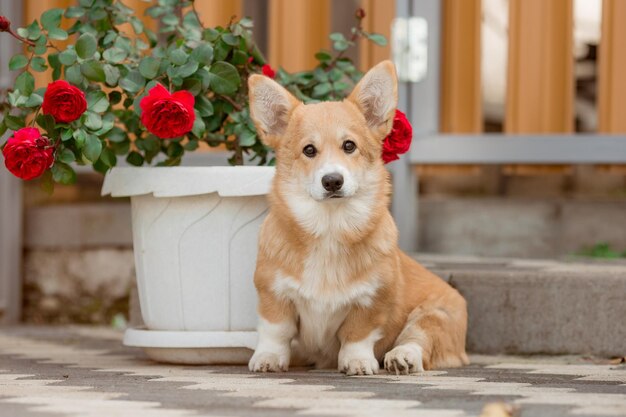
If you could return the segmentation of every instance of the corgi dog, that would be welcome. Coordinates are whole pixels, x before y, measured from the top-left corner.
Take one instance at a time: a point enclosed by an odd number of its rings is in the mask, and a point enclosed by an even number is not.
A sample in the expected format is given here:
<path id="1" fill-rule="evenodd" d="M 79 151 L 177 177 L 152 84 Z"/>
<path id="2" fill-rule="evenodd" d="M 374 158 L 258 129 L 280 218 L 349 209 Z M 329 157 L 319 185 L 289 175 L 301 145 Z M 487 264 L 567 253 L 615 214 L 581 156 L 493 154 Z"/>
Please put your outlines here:
<path id="1" fill-rule="evenodd" d="M 276 151 L 276 172 L 269 198 L 270 210 L 260 230 L 258 257 L 254 279 L 259 301 L 258 345 L 249 363 L 249 370 L 257 372 L 287 371 L 289 366 L 314 365 L 319 368 L 335 367 L 348 375 L 369 375 L 378 373 L 381 362 L 389 372 L 408 373 L 443 367 L 458 367 L 469 363 L 465 350 L 467 320 L 466 301 L 456 290 L 401 251 L 397 245 L 398 231 L 388 209 L 391 190 L 390 177 L 381 158 L 383 140 L 391 131 L 397 103 L 397 80 L 393 63 L 385 60 L 366 73 L 346 100 L 305 105 L 272 79 L 259 75 L 249 77 L 249 95 L 251 116 L 263 141 Z"/>

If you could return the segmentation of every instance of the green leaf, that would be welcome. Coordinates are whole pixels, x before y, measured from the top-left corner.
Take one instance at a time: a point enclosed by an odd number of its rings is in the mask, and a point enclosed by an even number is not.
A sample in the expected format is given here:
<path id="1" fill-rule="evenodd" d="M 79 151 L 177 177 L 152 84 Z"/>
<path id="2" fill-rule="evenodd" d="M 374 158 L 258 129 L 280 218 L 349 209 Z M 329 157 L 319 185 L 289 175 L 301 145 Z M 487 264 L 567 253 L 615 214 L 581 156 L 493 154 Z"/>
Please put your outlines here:
<path id="1" fill-rule="evenodd" d="M 113 48 L 106 49 L 103 54 L 103 58 L 108 61 L 114 63 L 121 63 L 128 56 L 128 52 L 122 49 L 115 47 L 111 47 Z"/>
<path id="2" fill-rule="evenodd" d="M 240 19 L 238 23 L 242 26 L 246 28 L 251 29 L 253 26 L 253 21 L 251 18 L 247 17 L 242 17 L 244 18 Z"/>
<path id="3" fill-rule="evenodd" d="M 340 42 L 342 41 L 347 42 L 346 38 L 345 37 L 342 33 L 337 32 L 329 34 L 329 38 L 334 42 Z"/>
<path id="4" fill-rule="evenodd" d="M 203 138 L 205 134 L 206 128 L 205 124 L 201 117 L 196 116 L 192 129 L 192 132 L 195 136 L 199 138 Z"/>
<path id="5" fill-rule="evenodd" d="M 61 22 L 61 18 L 63 14 L 63 9 L 59 8 L 54 8 L 45 11 L 41 16 L 41 23 L 44 29 L 48 31 L 54 28 L 58 28 Z"/>
<path id="6" fill-rule="evenodd" d="M 92 81 L 100 82 L 104 82 L 106 78 L 104 70 L 102 65 L 99 61 L 91 60 L 83 62 L 80 66 L 81 73 L 88 79 Z"/>
<path id="7" fill-rule="evenodd" d="M 134 166 L 139 166 L 143 165 L 144 161 L 144 157 L 139 153 L 135 151 L 131 151 L 128 155 L 126 159 L 126 161 L 130 164 Z"/>
<path id="8" fill-rule="evenodd" d="M 0 120 L 0 137 L 4 135 L 7 130 L 7 128 L 6 124 L 3 119 L 1 122 Z"/>
<path id="9" fill-rule="evenodd" d="M 19 27 L 21 28 L 17 28 L 17 31 L 18 35 L 24 38 L 27 38 L 29 33 L 28 30 L 28 28 L 23 28 Z"/>
<path id="10" fill-rule="evenodd" d="M 48 31 L 48 37 L 51 39 L 60 40 L 64 40 L 68 39 L 68 34 L 65 30 L 58 28 L 53 28 Z"/>
<path id="11" fill-rule="evenodd" d="M 76 85 L 80 85 L 83 81 L 83 75 L 82 75 L 80 66 L 77 64 L 70 66 L 65 69 L 65 79 L 72 84 Z"/>
<path id="12" fill-rule="evenodd" d="M 181 157 L 184 153 L 184 149 L 182 145 L 179 143 L 171 140 L 167 147 L 166 154 L 171 158 L 177 158 Z"/>
<path id="13" fill-rule="evenodd" d="M 206 28 L 203 32 L 203 39 L 210 42 L 214 42 L 219 36 L 220 34 L 216 29 L 212 28 Z"/>
<path id="14" fill-rule="evenodd" d="M 41 72 L 45 71 L 48 67 L 47 67 L 45 59 L 42 57 L 34 57 L 31 61 L 31 69 L 37 72 Z"/>
<path id="15" fill-rule="evenodd" d="M 210 82 L 210 86 L 213 91 L 219 94 L 231 94 L 236 92 L 241 82 L 239 74 L 236 68 L 229 63 L 221 61 L 212 65 L 209 72 Z"/>
<path id="16" fill-rule="evenodd" d="M 254 132 L 246 128 L 245 128 L 238 134 L 238 139 L 240 146 L 247 147 L 253 146 L 255 144 L 257 136 L 256 137 L 256 132 Z"/>
<path id="17" fill-rule="evenodd" d="M 191 58 L 203 65 L 210 65 L 213 59 L 213 48 L 210 44 L 206 43 L 201 43 L 195 48 L 191 54 Z"/>
<path id="18" fill-rule="evenodd" d="M 195 78 L 188 78 L 184 80 L 182 87 L 182 89 L 189 91 L 193 96 L 200 94 L 202 90 L 202 83 L 200 79 L 193 77 Z"/>
<path id="19" fill-rule="evenodd" d="M 333 48 L 338 51 L 344 51 L 348 49 L 350 45 L 347 41 L 337 41 L 333 43 Z"/>
<path id="20" fill-rule="evenodd" d="M 95 131 L 101 128 L 103 124 L 101 116 L 98 114 L 90 111 L 86 111 L 82 117 L 83 122 L 84 126 L 93 131 Z"/>
<path id="21" fill-rule="evenodd" d="M 178 25 L 179 21 L 179 19 L 176 15 L 172 14 L 166 14 L 161 20 L 165 25 L 172 26 Z"/>
<path id="22" fill-rule="evenodd" d="M 344 76 L 343 71 L 340 70 L 336 68 L 333 68 L 329 73 L 329 78 L 331 82 L 335 82 L 340 80 Z"/>
<path id="23" fill-rule="evenodd" d="M 231 62 L 234 65 L 240 66 L 241 65 L 245 65 L 248 61 L 248 55 L 246 52 L 239 50 L 233 50 L 233 56 Z"/>
<path id="24" fill-rule="evenodd" d="M 25 107 L 36 107 L 40 106 L 43 102 L 43 97 L 37 94 L 31 94 L 28 98 L 24 104 Z"/>
<path id="25" fill-rule="evenodd" d="M 216 44 L 214 48 L 214 60 L 217 61 L 221 61 L 225 59 L 226 59 L 232 48 L 221 39 L 216 43 Z"/>
<path id="26" fill-rule="evenodd" d="M 106 19 L 108 15 L 106 11 L 107 10 L 105 10 L 101 8 L 91 8 L 88 12 L 88 16 L 87 18 L 92 21 L 96 21 Z"/>
<path id="27" fill-rule="evenodd" d="M 100 161 L 105 165 L 110 168 L 116 165 L 117 159 L 114 153 L 111 149 L 105 147 L 102 151 L 99 160 Z"/>
<path id="28" fill-rule="evenodd" d="M 239 44 L 239 38 L 230 33 L 226 33 L 221 36 L 222 40 L 227 44 L 231 46 L 238 46 Z"/>
<path id="29" fill-rule="evenodd" d="M 184 65 L 175 69 L 174 73 L 176 77 L 180 77 L 185 78 L 191 75 L 197 71 L 199 65 L 197 62 L 193 61 L 189 61 Z"/>
<path id="30" fill-rule="evenodd" d="M 327 62 L 331 60 L 332 58 L 332 57 L 328 52 L 324 51 L 321 51 L 315 54 L 315 58 L 319 60 L 321 62 Z"/>
<path id="31" fill-rule="evenodd" d="M 87 134 L 86 137 L 85 145 L 83 149 L 83 154 L 86 158 L 92 162 L 97 161 L 102 151 L 102 143 L 100 139 L 95 135 Z"/>
<path id="32" fill-rule="evenodd" d="M 37 20 L 35 20 L 28 26 L 27 31 L 27 35 L 26 37 L 30 40 L 36 41 L 36 40 L 40 38 L 41 34 L 41 30 Z"/>
<path id="33" fill-rule="evenodd" d="M 205 117 L 210 116 L 214 114 L 214 109 L 212 103 L 209 99 L 202 95 L 197 97 L 196 96 L 195 104 L 195 108 L 198 112 L 201 117 Z"/>
<path id="34" fill-rule="evenodd" d="M 73 49 L 67 49 L 58 54 L 59 61 L 64 65 L 68 66 L 73 64 L 76 62 L 77 56 L 76 51 Z"/>
<path id="35" fill-rule="evenodd" d="M 98 91 L 92 91 L 87 94 L 86 97 L 89 111 L 90 110 L 97 113 L 101 113 L 107 110 L 109 106 L 109 102 L 106 94 L 102 91 L 96 90 Z"/>
<path id="36" fill-rule="evenodd" d="M 118 82 L 120 75 L 120 70 L 115 66 L 109 64 L 105 64 L 104 67 L 105 76 L 106 84 L 110 86 L 116 86 Z"/>
<path id="37" fill-rule="evenodd" d="M 169 57 L 172 63 L 176 65 L 182 65 L 186 63 L 188 58 L 187 54 L 184 50 L 180 49 L 174 49 L 169 55 Z"/>
<path id="38" fill-rule="evenodd" d="M 46 53 L 48 48 L 47 45 L 47 39 L 45 36 L 41 36 L 35 43 L 35 47 L 33 49 L 34 54 L 37 55 L 42 55 Z"/>
<path id="39" fill-rule="evenodd" d="M 367 35 L 367 38 L 371 41 L 380 46 L 386 46 L 388 42 L 385 36 L 381 34 L 375 33 L 371 33 Z"/>
<path id="40" fill-rule="evenodd" d="M 144 29 L 144 25 L 142 21 L 135 17 L 131 17 L 130 22 L 133 29 L 136 34 L 140 34 L 142 33 Z"/>
<path id="41" fill-rule="evenodd" d="M 61 74 L 62 66 L 59 60 L 59 54 L 57 53 L 52 53 L 48 55 L 48 61 L 49 65 L 53 68 L 52 77 L 53 75 L 53 80 L 57 80 L 60 78 Z"/>
<path id="42" fill-rule="evenodd" d="M 31 95 L 34 90 L 34 79 L 33 75 L 28 72 L 23 72 L 16 78 L 15 82 L 15 86 L 20 92 L 23 96 L 27 96 Z"/>
<path id="43" fill-rule="evenodd" d="M 85 12 L 85 10 L 81 7 L 69 7 L 65 12 L 65 17 L 68 18 L 79 18 L 83 16 Z"/>
<path id="44" fill-rule="evenodd" d="M 88 59 L 92 57 L 95 53 L 97 49 L 97 43 L 96 39 L 92 34 L 88 33 L 83 33 L 76 42 L 75 48 L 78 55 L 80 57 L 83 59 Z"/>
<path id="45" fill-rule="evenodd" d="M 66 148 L 64 148 L 61 152 L 57 153 L 57 160 L 67 164 L 74 162 L 76 159 L 75 155 L 70 149 Z"/>
<path id="46" fill-rule="evenodd" d="M 66 141 L 72 138 L 73 136 L 73 131 L 70 129 L 66 129 L 62 131 L 61 136 L 62 141 Z"/>
<path id="47" fill-rule="evenodd" d="M 5 123 L 8 129 L 15 131 L 25 127 L 25 123 L 24 119 L 16 116 L 10 115 L 7 114 L 4 119 L 4 123 Z"/>
<path id="48" fill-rule="evenodd" d="M 72 184 L 76 181 L 76 174 L 70 166 L 62 162 L 58 161 L 52 166 L 51 170 L 54 181 L 67 185 Z"/>
<path id="49" fill-rule="evenodd" d="M 327 82 L 323 83 L 321 83 L 316 85 L 313 90 L 312 95 L 315 97 L 319 97 L 317 98 L 327 95 L 331 90 L 331 84 Z"/>
<path id="50" fill-rule="evenodd" d="M 15 55 L 10 59 L 9 64 L 9 69 L 12 70 L 18 70 L 25 67 L 28 63 L 28 59 L 24 55 L 20 54 L 16 55 Z"/>
<path id="51" fill-rule="evenodd" d="M 74 131 L 72 136 L 73 136 L 75 143 L 78 149 L 82 149 L 84 147 L 86 140 L 87 134 L 84 130 L 80 129 L 78 129 Z"/>
<path id="52" fill-rule="evenodd" d="M 126 76 L 120 79 L 119 84 L 123 89 L 132 93 L 136 93 L 144 87 L 146 81 L 139 71 L 135 70 L 129 72 Z"/>
<path id="53" fill-rule="evenodd" d="M 37 124 L 42 128 L 48 132 L 53 132 L 55 128 L 55 122 L 54 117 L 48 114 L 40 114 L 36 119 Z"/>
<path id="54" fill-rule="evenodd" d="M 187 151 L 193 151 L 197 149 L 199 145 L 199 141 L 194 139 L 190 139 L 184 146 L 184 149 Z"/>
<path id="55" fill-rule="evenodd" d="M 160 60 L 156 58 L 151 57 L 147 57 L 142 59 L 140 63 L 138 68 L 141 75 L 146 78 L 149 79 L 155 78 L 159 72 L 160 64 Z"/>

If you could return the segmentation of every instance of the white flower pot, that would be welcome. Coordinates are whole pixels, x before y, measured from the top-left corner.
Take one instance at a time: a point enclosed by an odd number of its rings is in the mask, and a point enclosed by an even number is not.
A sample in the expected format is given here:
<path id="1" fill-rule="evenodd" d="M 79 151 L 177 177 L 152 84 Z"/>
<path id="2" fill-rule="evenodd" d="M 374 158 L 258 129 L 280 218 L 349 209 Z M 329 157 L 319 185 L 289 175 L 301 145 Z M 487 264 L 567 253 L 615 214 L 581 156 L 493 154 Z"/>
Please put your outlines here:
<path id="1" fill-rule="evenodd" d="M 256 345 L 257 299 L 253 281 L 257 250 L 258 230 L 268 210 L 266 199 L 274 173 L 272 167 L 184 167 L 130 168 L 112 168 L 106 177 L 101 194 L 117 197 L 131 196 L 133 238 L 137 281 L 141 312 L 146 329 L 128 329 L 123 342 L 127 345 L 143 347 L 149 356 L 157 360 L 182 363 L 246 363 Z"/>

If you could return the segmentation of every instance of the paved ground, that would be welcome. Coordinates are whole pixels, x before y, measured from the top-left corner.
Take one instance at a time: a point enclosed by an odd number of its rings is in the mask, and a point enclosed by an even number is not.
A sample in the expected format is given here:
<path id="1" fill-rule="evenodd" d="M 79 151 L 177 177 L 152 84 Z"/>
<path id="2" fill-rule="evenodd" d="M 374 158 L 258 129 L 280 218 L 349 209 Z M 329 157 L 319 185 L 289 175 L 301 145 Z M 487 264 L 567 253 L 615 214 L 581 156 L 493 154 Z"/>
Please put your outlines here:
<path id="1" fill-rule="evenodd" d="M 579 357 L 541 357 L 473 356 L 474 365 L 459 369 L 428 372 L 414 376 L 381 375 L 370 377 L 346 377 L 336 372 L 300 369 L 284 374 L 252 375 L 243 367 L 188 367 L 157 364 L 146 360 L 140 351 L 121 346 L 121 334 L 105 329 L 70 327 L 18 327 L 0 329 L 0 417 L 42 416 L 112 417 L 116 416 L 149 417 L 210 416 L 341 416 L 446 417 L 479 416 L 486 403 L 505 402 L 519 407 L 518 415 L 525 417 L 578 416 L 626 416 L 626 365 Z"/>

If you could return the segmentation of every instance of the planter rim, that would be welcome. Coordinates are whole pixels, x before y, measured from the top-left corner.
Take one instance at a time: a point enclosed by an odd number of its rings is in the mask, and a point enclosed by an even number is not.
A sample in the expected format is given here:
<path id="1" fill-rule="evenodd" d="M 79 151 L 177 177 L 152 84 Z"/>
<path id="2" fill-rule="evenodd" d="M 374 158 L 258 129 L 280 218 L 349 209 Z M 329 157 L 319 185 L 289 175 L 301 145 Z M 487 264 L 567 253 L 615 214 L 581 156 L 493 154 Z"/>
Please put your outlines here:
<path id="1" fill-rule="evenodd" d="M 101 195 L 110 195 L 114 197 L 124 197 L 151 194 L 156 197 L 177 197 L 207 194 L 216 192 L 223 197 L 254 196 L 265 195 L 269 192 L 275 171 L 274 167 L 260 166 L 213 166 L 209 167 L 115 167 L 106 174 L 102 189 Z"/>

